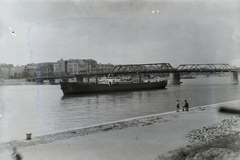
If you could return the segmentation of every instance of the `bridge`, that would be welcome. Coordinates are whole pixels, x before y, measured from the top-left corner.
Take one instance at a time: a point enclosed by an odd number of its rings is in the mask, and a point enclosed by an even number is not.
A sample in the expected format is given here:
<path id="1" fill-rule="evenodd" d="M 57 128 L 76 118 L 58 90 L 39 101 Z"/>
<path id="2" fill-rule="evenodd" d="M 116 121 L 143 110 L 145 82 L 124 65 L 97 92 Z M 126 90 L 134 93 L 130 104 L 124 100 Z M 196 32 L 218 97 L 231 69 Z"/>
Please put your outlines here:
<path id="1" fill-rule="evenodd" d="M 159 74 L 164 75 L 168 74 L 170 77 L 170 83 L 173 84 L 179 84 L 181 79 L 185 78 L 184 77 L 183 75 L 199 74 L 210 74 L 225 73 L 229 73 L 230 77 L 231 77 L 232 83 L 238 83 L 238 76 L 239 70 L 234 69 L 227 64 L 226 63 L 206 64 L 182 64 L 175 68 L 170 65 L 170 63 L 152 63 L 150 64 L 134 64 L 120 65 L 116 65 L 112 68 L 104 69 L 96 67 L 96 68 L 90 71 L 82 71 L 77 75 L 71 75 L 53 76 L 55 75 L 49 76 L 40 76 L 36 78 L 38 82 L 39 81 L 46 80 L 46 79 L 50 80 L 50 81 L 58 78 L 64 80 L 66 80 L 72 78 L 77 77 L 77 79 L 81 79 L 84 77 L 89 77 L 106 76 L 111 75 L 132 74 Z"/>
<path id="2" fill-rule="evenodd" d="M 229 65 L 225 63 L 218 63 L 214 64 L 182 64 L 178 66 L 173 74 L 170 75 L 170 83 L 175 84 L 176 84 L 180 83 L 180 79 L 183 79 L 185 74 L 185 78 L 195 78 L 200 74 L 204 74 L 208 76 L 210 75 L 220 73 L 218 74 L 222 75 L 222 73 L 229 73 L 229 75 L 231 79 L 231 83 L 238 83 L 238 73 L 239 71 L 234 69 Z M 195 74 L 195 77 L 192 75 Z M 186 75 L 190 75 L 189 77 Z"/>

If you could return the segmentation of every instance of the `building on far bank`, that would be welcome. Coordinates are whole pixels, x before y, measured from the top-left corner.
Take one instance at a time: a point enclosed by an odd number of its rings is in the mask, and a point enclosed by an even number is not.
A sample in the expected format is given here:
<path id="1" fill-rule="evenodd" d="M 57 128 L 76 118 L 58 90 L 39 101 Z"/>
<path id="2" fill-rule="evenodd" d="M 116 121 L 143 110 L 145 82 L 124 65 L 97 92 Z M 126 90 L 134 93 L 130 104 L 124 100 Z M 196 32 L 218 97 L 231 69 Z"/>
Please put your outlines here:
<path id="1" fill-rule="evenodd" d="M 74 75 L 79 73 L 80 72 L 85 71 L 89 71 L 93 69 L 98 65 L 96 60 L 90 59 L 74 59 L 66 60 L 60 59 L 60 60 L 53 64 L 53 69 L 54 75 Z"/>
<path id="2" fill-rule="evenodd" d="M 23 73 L 23 78 L 35 78 L 36 76 L 36 71 L 38 67 L 36 63 L 33 63 L 25 65 Z"/>
<path id="3" fill-rule="evenodd" d="M 62 59 L 60 59 L 60 60 L 53 64 L 53 71 L 54 75 L 60 75 L 58 76 L 63 75 L 65 74 L 67 69 L 66 68 L 66 64 L 65 63 L 66 61 Z"/>
<path id="4" fill-rule="evenodd" d="M 53 65 L 56 63 L 52 62 L 40 62 L 42 63 L 37 63 L 37 67 L 36 72 L 37 76 L 54 76 L 54 71 L 53 67 L 54 69 Z"/>
<path id="5" fill-rule="evenodd" d="M 9 68 L 3 67 L 1 67 L 2 78 L 5 79 L 9 79 L 10 75 L 9 77 Z"/>
<path id="6" fill-rule="evenodd" d="M 34 63 L 28 64 L 24 67 L 23 76 L 25 78 L 34 78 L 44 76 L 53 76 L 53 66 L 54 62 L 43 62 L 41 63 Z"/>
<path id="7" fill-rule="evenodd" d="M 77 74 L 81 71 L 86 70 L 86 65 L 84 61 L 79 59 L 72 59 L 68 60 L 66 64 L 67 66 L 67 73 L 75 75 L 73 74 Z"/>
<path id="8" fill-rule="evenodd" d="M 88 72 L 92 72 L 94 70 L 99 70 L 110 71 L 113 69 L 114 65 L 109 63 L 107 64 L 103 64 L 99 63 L 99 65 L 96 60 L 90 59 L 73 59 L 65 60 L 61 59 L 56 62 L 50 62 L 32 63 L 22 66 L 14 66 L 11 64 L 0 64 L 0 71 L 2 78 L 7 79 L 12 78 L 17 79 L 22 78 L 31 79 L 35 79 L 38 77 L 54 77 L 79 74 L 80 72 L 84 72 L 84 73 Z"/>
<path id="9" fill-rule="evenodd" d="M 85 64 L 86 70 L 84 71 L 90 72 L 95 69 L 97 68 L 98 64 L 96 60 L 90 59 L 83 59 L 83 60 Z"/>
<path id="10" fill-rule="evenodd" d="M 99 63 L 98 65 L 98 69 L 101 70 L 106 71 L 110 71 L 108 72 L 112 71 L 115 66 L 116 65 L 110 64 L 112 63 L 104 64 Z"/>
<path id="11" fill-rule="evenodd" d="M 2 78 L 5 79 L 9 79 L 10 75 L 10 68 L 14 66 L 11 64 L 0 64 L 1 74 L 2 72 Z"/>
<path id="12" fill-rule="evenodd" d="M 22 74 L 24 70 L 25 67 L 23 66 L 14 66 L 11 64 L 0 64 L 0 70 L 2 78 L 7 79 L 18 79 L 22 78 Z"/>
<path id="13" fill-rule="evenodd" d="M 0 68 L 5 68 L 3 67 L 8 68 L 14 67 L 13 66 L 13 64 L 9 64 L 3 63 L 5 64 L 0 64 Z"/>

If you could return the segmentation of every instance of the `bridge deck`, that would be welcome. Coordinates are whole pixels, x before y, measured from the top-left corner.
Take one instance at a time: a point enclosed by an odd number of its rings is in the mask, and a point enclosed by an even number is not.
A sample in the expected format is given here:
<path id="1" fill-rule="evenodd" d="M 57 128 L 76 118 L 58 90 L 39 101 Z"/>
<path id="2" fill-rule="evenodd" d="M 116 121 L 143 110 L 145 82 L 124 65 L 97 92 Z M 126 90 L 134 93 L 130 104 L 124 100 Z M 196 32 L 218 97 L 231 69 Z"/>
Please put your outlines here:
<path id="1" fill-rule="evenodd" d="M 226 63 L 206 64 L 182 64 L 177 67 L 178 68 L 174 68 L 168 63 L 153 63 L 151 64 L 134 64 L 120 65 L 116 65 L 112 68 L 108 68 L 104 69 L 98 67 L 90 71 L 79 72 L 79 74 L 75 75 L 67 75 L 57 76 L 51 75 L 53 76 L 38 76 L 37 79 L 46 79 L 67 78 L 72 78 L 76 76 L 97 76 L 113 74 L 126 74 L 147 73 L 195 73 L 204 72 L 208 73 L 223 72 L 232 72 L 237 70 L 232 68 L 227 64 Z"/>

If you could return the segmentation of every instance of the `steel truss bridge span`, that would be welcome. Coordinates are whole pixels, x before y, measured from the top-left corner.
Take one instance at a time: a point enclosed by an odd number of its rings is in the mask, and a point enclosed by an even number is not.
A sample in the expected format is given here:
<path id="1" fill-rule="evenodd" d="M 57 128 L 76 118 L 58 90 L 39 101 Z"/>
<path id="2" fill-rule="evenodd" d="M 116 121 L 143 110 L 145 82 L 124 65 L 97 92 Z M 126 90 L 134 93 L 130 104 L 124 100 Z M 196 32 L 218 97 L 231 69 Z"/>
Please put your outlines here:
<path id="1" fill-rule="evenodd" d="M 91 76 L 98 75 L 115 74 L 128 74 L 145 73 L 170 73 L 175 72 L 175 69 L 168 63 L 155 63 L 151 64 L 134 64 L 120 65 L 116 65 L 111 69 L 105 69 L 97 68 L 91 71 L 79 72 L 79 75 L 87 76 L 88 75 L 93 75 Z"/>
<path id="2" fill-rule="evenodd" d="M 92 76 L 97 75 L 116 74 L 127 74 L 146 73 L 183 73 L 183 72 L 187 73 L 194 72 L 192 73 L 203 72 L 213 73 L 218 72 L 230 72 L 234 71 L 229 65 L 225 63 L 209 64 L 182 64 L 177 67 L 178 68 L 174 68 L 169 64 L 171 63 L 155 63 L 151 64 L 134 64 L 120 65 L 116 65 L 111 69 L 104 69 L 98 68 L 98 67 L 90 71 L 79 72 L 79 75 L 84 76 L 88 76 L 86 75 Z"/>
<path id="3" fill-rule="evenodd" d="M 172 79 L 177 85 L 180 81 L 181 77 L 184 78 L 192 78 L 193 74 L 199 75 L 210 74 L 219 74 L 224 73 L 229 74 L 232 78 L 234 82 L 238 82 L 238 74 L 240 73 L 239 69 L 235 69 L 231 68 L 228 64 L 224 63 L 208 64 L 182 64 L 177 67 L 178 68 L 174 68 L 169 64 L 171 63 L 154 63 L 150 64 L 135 64 L 119 65 L 115 65 L 109 68 L 102 68 L 99 66 L 96 67 L 91 69 L 92 70 L 87 70 L 80 72 L 76 75 L 75 74 L 61 75 L 61 76 L 52 74 L 54 75 L 51 76 L 47 75 L 37 76 L 36 79 L 37 81 L 50 80 L 54 81 L 55 79 L 59 79 L 68 80 L 66 79 L 77 77 L 75 78 L 81 79 L 84 77 L 90 77 L 107 76 L 111 75 L 130 74 L 147 74 L 158 73 L 163 75 L 164 76 L 169 76 L 171 81 Z M 182 77 L 185 76 L 187 77 Z"/>
<path id="4" fill-rule="evenodd" d="M 175 69 L 168 63 L 157 63 L 153 64 L 145 64 L 129 65 L 117 65 L 113 68 L 112 73 L 113 74 L 125 74 L 130 72 L 133 73 L 167 73 L 174 72 Z"/>
<path id="5" fill-rule="evenodd" d="M 211 74 L 221 74 L 221 75 L 218 76 L 227 76 L 222 74 L 223 73 L 227 73 L 230 77 L 232 82 L 230 83 L 238 83 L 238 72 L 225 63 L 209 64 L 182 64 L 177 67 L 178 68 L 174 68 L 168 63 L 155 63 L 153 64 L 139 64 L 121 65 L 117 65 L 112 68 L 112 70 L 101 70 L 97 68 L 96 69 L 91 71 L 91 72 L 79 74 L 76 76 L 80 79 L 85 76 L 89 77 L 92 76 L 98 76 L 103 75 L 107 76 L 111 75 L 128 74 L 139 74 L 141 77 L 141 73 L 144 74 L 154 74 L 152 73 L 166 74 L 168 74 L 164 76 L 169 76 L 169 83 L 172 84 L 181 84 L 180 79 L 183 79 L 196 78 L 196 75 L 207 75 L 207 77 Z M 194 76 L 193 74 L 195 74 L 195 78 Z"/>
<path id="6" fill-rule="evenodd" d="M 182 64 L 177 67 L 175 71 L 176 72 L 180 73 L 181 72 L 211 72 L 209 73 L 218 72 L 230 72 L 234 70 L 227 64 L 225 63 L 219 63 L 217 64 Z"/>

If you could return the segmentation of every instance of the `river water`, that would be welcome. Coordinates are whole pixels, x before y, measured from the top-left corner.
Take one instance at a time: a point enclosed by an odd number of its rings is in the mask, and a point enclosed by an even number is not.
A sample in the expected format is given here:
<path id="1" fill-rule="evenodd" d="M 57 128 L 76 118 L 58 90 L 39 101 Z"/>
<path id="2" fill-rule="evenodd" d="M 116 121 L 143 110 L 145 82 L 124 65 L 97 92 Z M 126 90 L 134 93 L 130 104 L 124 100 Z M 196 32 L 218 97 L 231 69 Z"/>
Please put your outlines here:
<path id="1" fill-rule="evenodd" d="M 182 85 L 168 85 L 166 89 L 141 91 L 96 94 L 92 94 L 64 97 L 59 85 L 26 85 L 0 86 L 0 142 L 3 142 L 16 139 L 24 139 L 26 133 L 31 133 L 35 136 L 76 128 L 124 119 L 171 111 L 176 110 L 175 103 L 178 98 L 182 101 L 186 99 L 189 101 L 190 107 L 200 106 L 230 101 L 239 100 L 240 98 L 240 85 L 234 85 L 229 83 L 229 77 L 225 77 L 221 78 L 202 78 L 187 80 L 182 80 Z"/>

